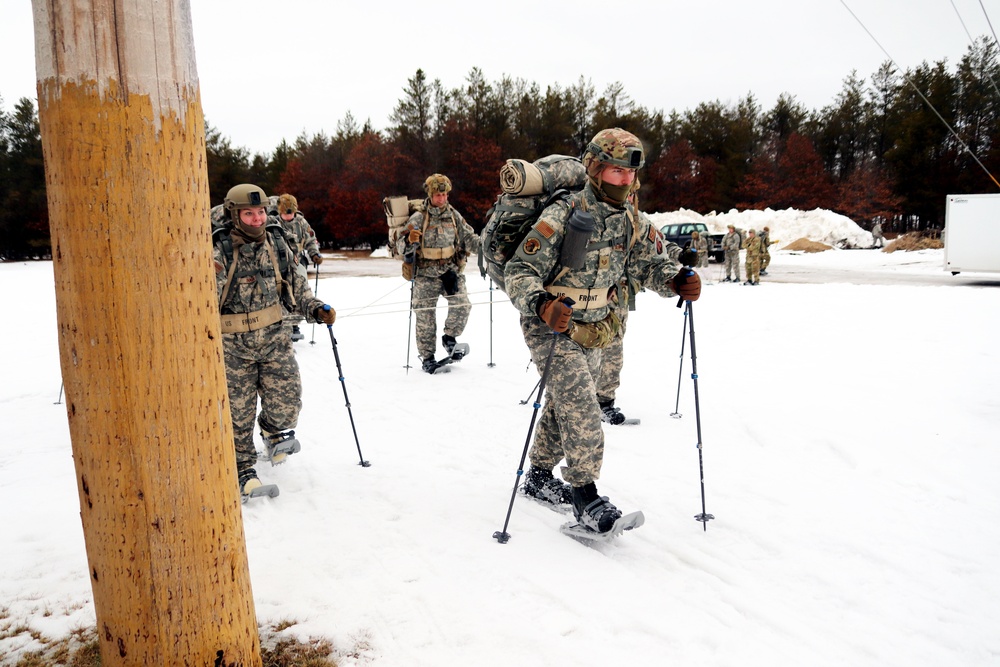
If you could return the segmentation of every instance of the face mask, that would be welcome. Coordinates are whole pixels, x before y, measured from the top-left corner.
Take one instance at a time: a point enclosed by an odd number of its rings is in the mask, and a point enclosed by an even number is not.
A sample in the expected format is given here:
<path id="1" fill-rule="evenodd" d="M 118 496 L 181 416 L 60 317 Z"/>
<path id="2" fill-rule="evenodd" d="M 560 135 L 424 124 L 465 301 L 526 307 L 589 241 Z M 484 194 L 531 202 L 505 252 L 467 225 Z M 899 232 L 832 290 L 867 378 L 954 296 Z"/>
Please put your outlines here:
<path id="1" fill-rule="evenodd" d="M 235 224 L 236 229 L 244 235 L 248 240 L 253 241 L 259 240 L 264 236 L 265 230 L 265 225 L 261 225 L 260 227 L 252 227 L 248 225 L 244 225 L 241 220 L 237 217 Z"/>
<path id="2" fill-rule="evenodd" d="M 625 202 L 632 189 L 632 185 L 615 186 L 607 183 L 603 183 L 601 189 L 608 199 L 620 205 Z"/>

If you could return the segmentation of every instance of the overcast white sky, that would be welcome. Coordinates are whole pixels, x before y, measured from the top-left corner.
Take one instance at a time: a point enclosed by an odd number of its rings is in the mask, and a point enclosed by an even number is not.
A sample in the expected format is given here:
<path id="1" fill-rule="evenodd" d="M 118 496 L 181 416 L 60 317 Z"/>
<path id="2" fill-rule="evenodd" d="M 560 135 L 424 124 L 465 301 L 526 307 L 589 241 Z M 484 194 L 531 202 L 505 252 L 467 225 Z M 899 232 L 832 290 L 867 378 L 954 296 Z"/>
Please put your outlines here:
<path id="1" fill-rule="evenodd" d="M 449 89 L 462 86 L 469 71 L 478 66 L 492 83 L 507 75 L 540 84 L 570 86 L 583 76 L 600 91 L 619 80 L 635 102 L 647 108 L 684 111 L 707 101 L 734 102 L 752 92 L 765 110 L 785 91 L 809 108 L 818 109 L 832 102 L 852 69 L 867 79 L 888 57 L 852 15 L 852 11 L 903 69 L 946 58 L 953 67 L 969 47 L 969 35 L 993 35 L 988 21 L 1000 21 L 1000 0 L 684 0 L 641 0 L 613 5 L 592 0 L 507 0 L 502 2 L 454 0 L 414 3 L 386 0 L 355 2 L 320 0 L 195 0 L 191 1 L 202 102 L 206 118 L 236 145 L 268 153 L 284 138 L 290 141 L 303 132 L 332 134 L 349 110 L 360 124 L 366 120 L 383 130 L 408 80 L 420 68 Z M 26 0 L 0 0 L 0 95 L 8 111 L 21 96 L 36 97 L 31 4 Z M 525 18 L 498 28 L 509 14 Z"/>

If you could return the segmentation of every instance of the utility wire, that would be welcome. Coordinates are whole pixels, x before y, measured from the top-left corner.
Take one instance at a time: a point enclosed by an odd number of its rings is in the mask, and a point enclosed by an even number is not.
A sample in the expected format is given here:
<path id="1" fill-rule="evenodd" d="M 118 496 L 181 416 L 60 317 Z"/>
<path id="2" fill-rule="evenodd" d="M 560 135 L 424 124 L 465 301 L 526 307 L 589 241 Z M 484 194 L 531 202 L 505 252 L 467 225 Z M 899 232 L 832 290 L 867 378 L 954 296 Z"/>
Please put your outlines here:
<path id="1" fill-rule="evenodd" d="M 983 6 L 982 0 L 979 3 L 982 9 L 987 22 L 993 35 L 994 41 L 996 44 L 997 40 L 997 36 L 990 20 L 987 12 L 984 5 Z"/>
<path id="2" fill-rule="evenodd" d="M 966 33 L 970 43 L 974 46 L 975 41 L 962 18 L 956 5 L 955 4 L 954 0 L 950 0 L 950 1 L 963 28 Z M 991 73 L 987 70 L 984 72 L 989 79 L 992 86 L 997 94 L 998 98 L 1000 98 L 1000 88 L 999 90 Z M 1000 45 L 997 45 L 996 36 L 994 33 L 994 45 L 1000 46 Z M 989 24 L 989 19 L 987 16 L 987 21 Z"/>
<path id="3" fill-rule="evenodd" d="M 858 23 L 867 34 L 868 34 L 901 74 L 903 78 L 913 89 L 945 126 L 956 140 L 960 143 L 962 147 L 981 168 L 997 187 L 1000 188 L 1000 183 L 996 179 L 951 126 L 937 110 L 929 100 L 901 69 L 892 57 L 858 17 L 849 7 L 844 0 L 841 0 L 841 3 Z"/>

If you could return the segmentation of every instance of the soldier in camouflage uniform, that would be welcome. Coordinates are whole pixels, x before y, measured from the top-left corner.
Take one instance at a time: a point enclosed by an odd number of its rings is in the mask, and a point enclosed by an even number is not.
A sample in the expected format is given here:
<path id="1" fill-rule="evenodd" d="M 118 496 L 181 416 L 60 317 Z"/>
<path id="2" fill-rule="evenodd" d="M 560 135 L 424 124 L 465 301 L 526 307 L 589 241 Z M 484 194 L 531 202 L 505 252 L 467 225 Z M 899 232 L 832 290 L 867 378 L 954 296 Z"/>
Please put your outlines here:
<path id="1" fill-rule="evenodd" d="M 310 259 L 317 269 L 323 260 L 315 233 L 298 208 L 296 198 L 288 193 L 280 195 L 277 199 L 275 212 L 285 233 L 286 237 L 291 244 L 296 258 L 296 269 L 304 278 L 308 279 L 307 266 Z M 304 338 L 298 325 L 304 318 L 301 313 L 290 313 L 285 322 L 291 324 L 291 338 L 294 343 Z"/>
<path id="2" fill-rule="evenodd" d="M 747 250 L 745 263 L 747 279 L 744 283 L 746 285 L 758 285 L 761 259 L 761 241 L 756 235 L 754 229 L 749 229 L 747 239 L 743 244 L 743 248 Z"/>
<path id="3" fill-rule="evenodd" d="M 616 128 L 600 131 L 588 145 L 583 159 L 589 181 L 583 190 L 545 209 L 505 268 L 505 285 L 512 302 L 520 311 L 522 333 L 539 372 L 544 372 L 551 351 L 551 366 L 548 370 L 545 401 L 530 454 L 531 465 L 525 483 L 525 491 L 553 503 L 570 503 L 579 524 L 598 532 L 608 532 L 621 514 L 607 498 L 598 495 L 596 485 L 602 465 L 604 441 L 595 382 L 600 371 L 602 350 L 617 335 L 620 325 L 616 312 L 617 287 L 625 277 L 664 296 L 679 294 L 692 301 L 700 296 L 700 280 L 695 272 L 682 270 L 680 264 L 666 256 L 662 234 L 627 200 L 636 185 L 636 171 L 644 165 L 643 147 L 634 135 Z M 584 266 L 574 271 L 563 265 L 561 255 L 571 216 L 579 216 L 583 210 L 593 216 L 595 225 L 585 249 Z M 551 471 L 565 458 L 561 473 L 568 485 L 556 480 Z"/>
<path id="4" fill-rule="evenodd" d="M 760 270 L 759 275 L 763 276 L 768 274 L 766 270 L 770 262 L 771 258 L 769 250 L 769 246 L 773 243 L 770 239 L 769 235 L 770 231 L 768 226 L 764 226 L 761 233 L 758 235 L 761 245 L 761 253 Z"/>
<path id="5" fill-rule="evenodd" d="M 215 234 L 213 251 L 222 324 L 222 335 L 240 492 L 245 495 L 261 485 L 254 468 L 257 456 L 253 438 L 253 426 L 259 396 L 261 408 L 257 421 L 269 453 L 273 447 L 292 438 L 301 406 L 301 381 L 291 342 L 282 326 L 282 310 L 294 311 L 298 306 L 311 320 L 331 324 L 335 321 L 335 311 L 313 296 L 307 280 L 294 269 L 295 257 L 278 224 L 267 225 L 267 198 L 262 189 L 254 185 L 244 184 L 229 189 L 223 207 L 231 216 L 225 231 Z M 284 454 L 271 457 L 272 464 L 281 463 Z"/>
<path id="6" fill-rule="evenodd" d="M 724 254 L 726 278 L 721 282 L 740 282 L 740 235 L 736 233 L 734 225 L 730 224 L 723 238 L 722 243 Z"/>
<path id="7" fill-rule="evenodd" d="M 597 398 L 601 411 L 602 422 L 614 425 L 622 425 L 628 417 L 615 404 L 617 390 L 620 385 L 620 378 L 624 363 L 623 344 L 629 310 L 635 310 L 635 292 L 639 290 L 634 284 L 630 286 L 624 276 L 618 287 L 618 299 L 615 304 L 615 312 L 619 319 L 620 326 L 618 334 L 602 351 L 601 371 L 596 380 Z M 695 256 L 691 251 L 687 251 L 675 243 L 664 240 L 664 254 L 671 259 L 675 260 L 686 266 L 697 263 Z M 637 206 L 637 201 L 634 196 L 631 202 Z"/>
<path id="8" fill-rule="evenodd" d="M 436 343 L 436 307 L 438 298 L 443 295 L 448 303 L 448 312 L 444 325 L 442 344 L 447 355 L 451 354 L 457 339 L 464 331 L 471 311 L 471 304 L 468 298 L 464 271 L 468 254 L 481 251 L 479 237 L 458 211 L 448 203 L 448 194 L 452 189 L 451 181 L 445 175 L 433 174 L 426 179 L 424 187 L 427 194 L 423 209 L 412 214 L 399 236 L 398 248 L 406 263 L 413 265 L 413 287 L 411 305 L 416 314 L 416 343 L 424 372 L 434 373 L 440 365 L 435 359 Z"/>

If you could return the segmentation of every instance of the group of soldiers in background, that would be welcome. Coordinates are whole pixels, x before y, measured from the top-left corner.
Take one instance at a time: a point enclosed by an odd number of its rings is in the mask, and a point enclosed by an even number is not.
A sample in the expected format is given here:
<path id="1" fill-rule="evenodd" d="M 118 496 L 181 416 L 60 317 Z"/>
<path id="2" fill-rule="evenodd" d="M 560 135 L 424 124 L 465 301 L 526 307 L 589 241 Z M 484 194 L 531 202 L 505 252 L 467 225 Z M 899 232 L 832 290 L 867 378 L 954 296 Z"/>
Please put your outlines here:
<path id="1" fill-rule="evenodd" d="M 742 284 L 747 285 L 759 285 L 760 276 L 767 275 L 766 269 L 770 262 L 769 246 L 773 243 L 769 236 L 770 231 L 768 226 L 764 226 L 759 236 L 754 229 L 749 229 L 744 239 L 742 232 L 730 223 L 722 241 L 724 256 L 725 277 L 721 282 L 740 282 L 740 249 L 746 250 L 745 266 L 747 279 Z"/>

